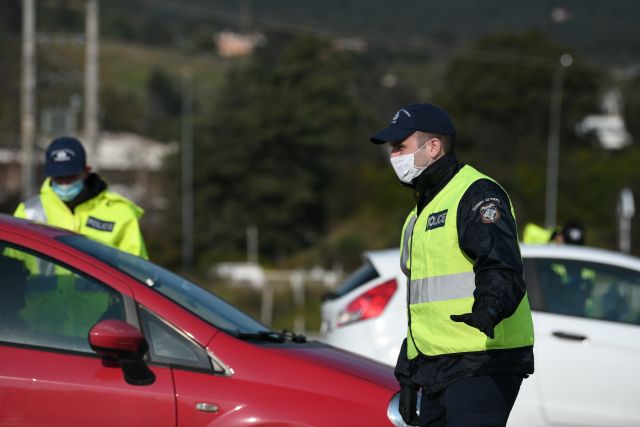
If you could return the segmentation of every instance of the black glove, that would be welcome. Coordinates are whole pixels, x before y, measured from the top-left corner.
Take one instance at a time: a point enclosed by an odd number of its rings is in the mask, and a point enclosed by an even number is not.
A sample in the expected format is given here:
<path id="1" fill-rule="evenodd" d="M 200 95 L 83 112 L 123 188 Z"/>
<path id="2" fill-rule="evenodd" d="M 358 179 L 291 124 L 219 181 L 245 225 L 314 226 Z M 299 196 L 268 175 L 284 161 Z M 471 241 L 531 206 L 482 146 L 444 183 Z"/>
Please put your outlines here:
<path id="1" fill-rule="evenodd" d="M 487 314 L 482 311 L 475 311 L 475 312 L 458 315 L 451 315 L 450 317 L 452 321 L 459 322 L 463 322 L 468 325 L 472 327 L 476 328 L 492 339 L 494 338 L 494 322 L 492 318 Z"/>
<path id="2" fill-rule="evenodd" d="M 417 394 L 418 388 L 411 385 L 401 385 L 399 405 L 399 411 L 405 423 L 411 426 L 420 426 L 416 408 L 417 402 Z"/>

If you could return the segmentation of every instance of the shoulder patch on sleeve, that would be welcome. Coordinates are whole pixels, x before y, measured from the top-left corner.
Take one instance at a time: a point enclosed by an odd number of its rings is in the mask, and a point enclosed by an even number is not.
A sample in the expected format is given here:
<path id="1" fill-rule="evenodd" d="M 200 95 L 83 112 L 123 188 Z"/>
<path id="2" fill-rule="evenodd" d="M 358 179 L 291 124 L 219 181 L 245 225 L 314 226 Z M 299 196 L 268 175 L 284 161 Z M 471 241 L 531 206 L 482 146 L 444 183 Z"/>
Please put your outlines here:
<path id="1" fill-rule="evenodd" d="M 492 224 L 497 222 L 501 217 L 499 210 L 495 203 L 490 202 L 481 206 L 479 210 L 480 217 L 483 223 L 488 224 Z"/>

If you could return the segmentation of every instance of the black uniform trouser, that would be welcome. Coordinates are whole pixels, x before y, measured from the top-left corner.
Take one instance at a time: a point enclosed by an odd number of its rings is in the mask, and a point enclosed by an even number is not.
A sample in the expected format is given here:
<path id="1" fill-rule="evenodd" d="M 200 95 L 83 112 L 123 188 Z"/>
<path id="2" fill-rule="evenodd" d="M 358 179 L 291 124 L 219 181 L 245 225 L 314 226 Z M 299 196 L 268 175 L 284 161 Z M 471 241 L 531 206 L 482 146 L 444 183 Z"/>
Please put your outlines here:
<path id="1" fill-rule="evenodd" d="M 460 379 L 448 386 L 442 391 L 430 394 L 422 392 L 420 410 L 420 426 L 425 427 L 504 427 L 506 423 L 522 383 L 522 376 L 506 375 L 497 375 L 495 376 L 473 376 Z"/>

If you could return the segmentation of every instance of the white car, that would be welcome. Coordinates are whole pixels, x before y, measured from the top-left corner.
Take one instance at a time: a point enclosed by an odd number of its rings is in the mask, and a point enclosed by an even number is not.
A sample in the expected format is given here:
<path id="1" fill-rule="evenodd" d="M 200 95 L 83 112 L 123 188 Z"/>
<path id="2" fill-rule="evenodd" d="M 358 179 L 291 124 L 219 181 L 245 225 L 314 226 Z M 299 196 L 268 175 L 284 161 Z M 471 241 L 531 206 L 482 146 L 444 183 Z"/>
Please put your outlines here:
<path id="1" fill-rule="evenodd" d="M 552 426 L 640 426 L 640 259 L 611 251 L 567 245 L 521 246 L 535 331 L 535 373 L 524 381 L 509 421 L 509 426 L 517 427 Z M 398 250 L 366 252 L 364 265 L 324 302 L 322 309 L 322 339 L 329 344 L 393 365 L 406 332 L 406 279 L 400 270 Z"/>

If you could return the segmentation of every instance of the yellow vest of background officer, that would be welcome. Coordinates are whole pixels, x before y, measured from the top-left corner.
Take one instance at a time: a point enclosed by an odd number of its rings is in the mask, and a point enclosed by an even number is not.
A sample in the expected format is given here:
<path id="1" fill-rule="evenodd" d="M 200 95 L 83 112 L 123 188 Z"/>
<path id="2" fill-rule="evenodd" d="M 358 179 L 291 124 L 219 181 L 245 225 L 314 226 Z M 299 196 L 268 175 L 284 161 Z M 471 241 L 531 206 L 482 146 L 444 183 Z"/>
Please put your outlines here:
<path id="1" fill-rule="evenodd" d="M 19 205 L 14 216 L 28 219 L 73 231 L 105 244 L 144 258 L 148 258 L 147 252 L 138 222 L 144 211 L 130 200 L 116 193 L 106 190 L 92 198 L 77 205 L 72 212 L 69 208 L 53 191 L 50 184 L 50 177 L 43 182 L 40 194 Z"/>

